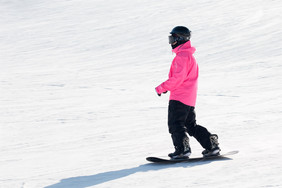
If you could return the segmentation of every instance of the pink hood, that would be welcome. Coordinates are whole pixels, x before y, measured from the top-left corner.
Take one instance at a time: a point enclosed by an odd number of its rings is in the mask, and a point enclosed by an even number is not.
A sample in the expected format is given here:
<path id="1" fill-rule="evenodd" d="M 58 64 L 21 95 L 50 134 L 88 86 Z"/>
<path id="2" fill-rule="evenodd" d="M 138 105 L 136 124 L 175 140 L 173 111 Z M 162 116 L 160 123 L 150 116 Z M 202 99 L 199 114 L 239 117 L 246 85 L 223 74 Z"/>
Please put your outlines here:
<path id="1" fill-rule="evenodd" d="M 176 55 L 172 62 L 169 74 L 169 78 L 155 89 L 158 93 L 162 93 L 166 91 L 170 91 L 170 100 L 176 100 L 190 106 L 195 106 L 196 102 L 198 83 L 198 65 L 193 55 L 196 49 L 193 47 L 191 47 L 191 42 L 189 41 L 184 44 L 177 47 L 173 51 Z"/>

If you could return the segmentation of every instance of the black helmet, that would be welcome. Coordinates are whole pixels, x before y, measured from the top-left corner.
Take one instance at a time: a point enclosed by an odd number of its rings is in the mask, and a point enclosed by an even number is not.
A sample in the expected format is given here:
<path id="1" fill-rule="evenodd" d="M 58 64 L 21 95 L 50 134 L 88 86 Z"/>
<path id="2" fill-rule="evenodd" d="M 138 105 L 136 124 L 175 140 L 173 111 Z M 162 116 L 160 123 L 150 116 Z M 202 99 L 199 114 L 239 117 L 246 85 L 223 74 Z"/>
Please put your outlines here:
<path id="1" fill-rule="evenodd" d="M 177 42 L 179 43 L 178 45 L 182 44 L 190 40 L 191 35 L 191 31 L 186 27 L 182 26 L 177 26 L 173 28 L 171 32 L 170 31 L 171 36 L 169 36 L 169 44 L 174 44 L 172 43 Z"/>

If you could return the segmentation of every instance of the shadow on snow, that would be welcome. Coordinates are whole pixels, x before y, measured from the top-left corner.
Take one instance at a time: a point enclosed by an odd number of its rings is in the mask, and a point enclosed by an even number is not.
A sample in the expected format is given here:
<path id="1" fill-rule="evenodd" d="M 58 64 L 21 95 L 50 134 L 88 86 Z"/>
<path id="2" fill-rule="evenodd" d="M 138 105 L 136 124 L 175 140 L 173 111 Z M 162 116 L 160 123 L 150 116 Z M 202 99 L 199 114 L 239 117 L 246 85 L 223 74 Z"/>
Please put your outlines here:
<path id="1" fill-rule="evenodd" d="M 100 184 L 110 181 L 125 177 L 136 173 L 141 172 L 156 171 L 169 168 L 180 168 L 178 167 L 190 168 L 196 166 L 203 165 L 213 162 L 211 161 L 231 160 L 230 158 L 224 157 L 224 158 L 208 160 L 210 159 L 198 162 L 184 162 L 172 164 L 165 164 L 151 163 L 140 165 L 140 166 L 127 169 L 123 169 L 114 171 L 110 171 L 96 174 L 88 176 L 82 176 L 63 179 L 58 183 L 45 187 L 46 188 L 83 188 Z"/>

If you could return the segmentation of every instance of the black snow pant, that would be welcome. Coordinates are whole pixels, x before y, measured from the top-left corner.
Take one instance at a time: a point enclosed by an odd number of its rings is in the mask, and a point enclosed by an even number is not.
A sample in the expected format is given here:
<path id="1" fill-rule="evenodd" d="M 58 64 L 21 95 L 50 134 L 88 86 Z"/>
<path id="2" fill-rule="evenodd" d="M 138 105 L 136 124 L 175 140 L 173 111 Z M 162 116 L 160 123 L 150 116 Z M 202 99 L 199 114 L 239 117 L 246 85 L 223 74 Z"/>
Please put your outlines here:
<path id="1" fill-rule="evenodd" d="M 196 116 L 195 112 L 194 107 L 186 105 L 178 101 L 174 100 L 170 100 L 169 102 L 168 113 L 168 121 L 169 133 L 170 133 L 175 147 L 181 147 L 183 138 L 188 136 L 186 134 L 187 131 L 190 136 L 196 137 L 194 138 L 200 143 L 202 147 L 206 149 L 210 149 L 211 147 L 210 136 L 211 134 L 206 128 L 196 124 Z"/>

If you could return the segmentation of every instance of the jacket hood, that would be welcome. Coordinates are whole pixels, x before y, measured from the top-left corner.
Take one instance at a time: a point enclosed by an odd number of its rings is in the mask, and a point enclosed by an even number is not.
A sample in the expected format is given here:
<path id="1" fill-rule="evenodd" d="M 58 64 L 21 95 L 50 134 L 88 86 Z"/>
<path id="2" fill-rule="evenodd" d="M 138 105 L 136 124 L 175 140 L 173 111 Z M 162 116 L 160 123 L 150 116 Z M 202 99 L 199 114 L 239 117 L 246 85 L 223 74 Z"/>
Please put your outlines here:
<path id="1" fill-rule="evenodd" d="M 176 53 L 176 54 L 180 52 L 184 52 L 183 51 L 187 52 L 191 54 L 193 54 L 196 50 L 195 48 L 191 46 L 191 41 L 187 41 L 187 42 L 179 46 L 172 50 L 172 52 Z"/>

